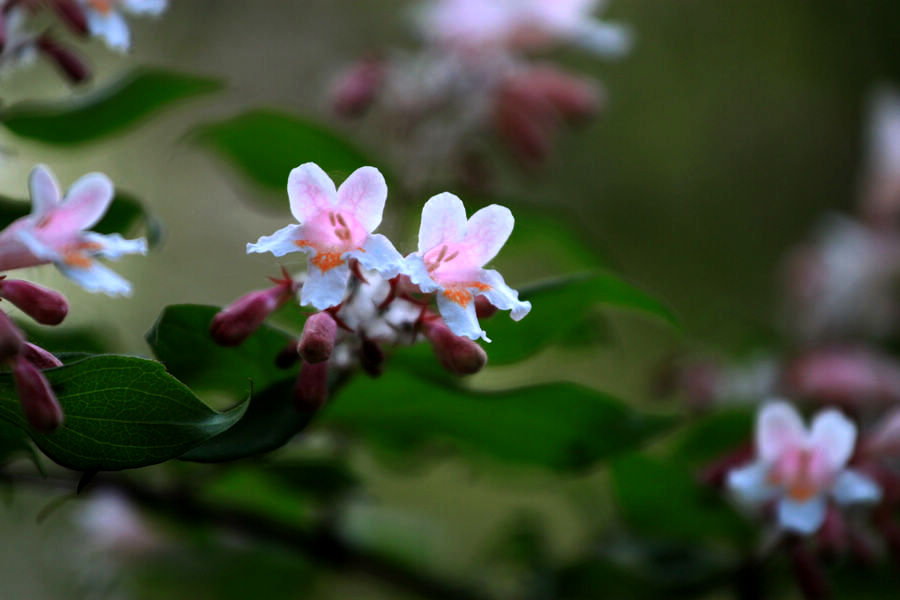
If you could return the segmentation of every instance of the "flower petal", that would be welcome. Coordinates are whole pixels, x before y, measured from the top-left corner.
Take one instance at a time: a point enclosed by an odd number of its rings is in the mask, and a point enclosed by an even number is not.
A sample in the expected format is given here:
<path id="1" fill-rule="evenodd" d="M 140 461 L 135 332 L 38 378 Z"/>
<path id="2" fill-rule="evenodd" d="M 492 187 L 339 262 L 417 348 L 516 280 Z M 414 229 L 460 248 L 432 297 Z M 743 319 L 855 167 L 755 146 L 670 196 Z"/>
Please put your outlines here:
<path id="1" fill-rule="evenodd" d="M 101 219 L 111 204 L 114 193 L 114 186 L 110 179 L 102 173 L 90 173 L 78 179 L 69 189 L 61 204 L 53 211 L 47 215 L 49 220 L 44 224 L 38 225 L 43 234 L 49 237 L 55 237 L 89 229 Z"/>
<path id="2" fill-rule="evenodd" d="M 777 513 L 779 523 L 783 528 L 803 534 L 811 534 L 818 530 L 824 521 L 827 507 L 826 498 L 822 496 L 818 496 L 803 502 L 797 502 L 784 497 L 778 502 Z"/>
<path id="3" fill-rule="evenodd" d="M 31 172 L 29 179 L 29 187 L 32 205 L 31 215 L 38 218 L 50 211 L 58 205 L 60 201 L 61 195 L 59 184 L 50 169 L 44 165 L 40 164 L 35 166 Z"/>
<path id="4" fill-rule="evenodd" d="M 758 455 L 765 462 L 772 463 L 786 451 L 804 446 L 806 441 L 806 431 L 800 416 L 791 404 L 781 401 L 767 403 L 761 410 L 758 416 L 756 430 L 756 442 Z"/>
<path id="5" fill-rule="evenodd" d="M 305 223 L 320 212 L 333 209 L 337 201 L 337 194 L 334 183 L 328 175 L 316 164 L 309 162 L 301 165 L 293 169 L 289 175 L 287 187 L 291 212 L 298 222 Z"/>
<path id="6" fill-rule="evenodd" d="M 440 285 L 432 279 L 422 256 L 418 254 L 410 254 L 405 259 L 405 267 L 404 272 L 409 276 L 412 283 L 419 287 L 423 293 L 429 293 L 434 292 L 440 289 Z"/>
<path id="7" fill-rule="evenodd" d="M 356 258 L 364 269 L 376 271 L 385 278 L 390 279 L 406 271 L 406 263 L 402 256 L 395 248 L 388 238 L 380 234 L 373 234 L 368 236 L 361 249 L 345 253 L 343 257 Z"/>
<path id="8" fill-rule="evenodd" d="M 630 29 L 622 25 L 607 23 L 592 19 L 588 19 L 581 22 L 572 33 L 574 43 L 601 56 L 608 58 L 620 58 L 628 54 L 633 45 L 633 36 Z"/>
<path id="9" fill-rule="evenodd" d="M 768 477 L 769 466 L 762 461 L 756 461 L 744 467 L 732 470 L 728 474 L 727 483 L 728 487 L 738 501 L 743 504 L 752 505 L 760 504 L 772 499 L 777 493 L 778 489 L 769 484 Z"/>
<path id="10" fill-rule="evenodd" d="M 49 246 L 36 237 L 30 229 L 21 229 L 15 233 L 15 239 L 22 243 L 33 256 L 40 261 L 49 262 L 57 261 L 61 259 L 61 255 L 53 248 Z"/>
<path id="11" fill-rule="evenodd" d="M 833 409 L 820 411 L 811 424 L 810 443 L 813 449 L 825 459 L 829 467 L 836 471 L 844 467 L 849 459 L 853 452 L 856 440 L 856 426 L 840 412 Z"/>
<path id="12" fill-rule="evenodd" d="M 388 191 L 384 177 L 379 170 L 373 167 L 362 167 L 353 172 L 342 184 L 337 192 L 337 209 L 351 213 L 361 225 L 370 233 L 376 229 L 381 222 L 384 207 Z"/>
<path id="13" fill-rule="evenodd" d="M 831 492 L 837 502 L 841 504 L 848 504 L 862 502 L 878 502 L 882 496 L 882 490 L 876 482 L 859 472 L 853 469 L 845 469 L 839 474 L 834 483 Z"/>
<path id="14" fill-rule="evenodd" d="M 100 249 L 93 253 L 94 255 L 109 259 L 116 260 L 125 255 L 134 254 L 146 255 L 148 250 L 147 242 L 145 238 L 130 239 L 126 239 L 118 233 L 112 234 L 100 234 L 93 232 L 88 232 L 82 236 L 85 241 L 100 245 Z"/>
<path id="15" fill-rule="evenodd" d="M 103 38 L 108 47 L 119 52 L 124 52 L 128 50 L 130 46 L 130 31 L 127 23 L 122 15 L 115 11 L 111 11 L 105 15 L 93 10 L 87 10 L 86 15 L 88 23 L 88 27 L 92 35 Z"/>
<path id="16" fill-rule="evenodd" d="M 530 311 L 533 305 L 528 301 L 520 301 L 518 298 L 518 292 L 507 285 L 500 273 L 494 270 L 483 270 L 481 276 L 481 281 L 491 287 L 482 294 L 497 308 L 503 310 L 511 310 L 510 317 L 516 321 L 520 320 L 526 316 Z"/>
<path id="17" fill-rule="evenodd" d="M 247 253 L 262 253 L 271 252 L 275 257 L 280 257 L 293 252 L 302 251 L 306 248 L 297 245 L 296 241 L 303 238 L 303 228 L 301 225 L 291 224 L 277 231 L 270 235 L 260 237 L 256 243 L 247 243 L 246 248 Z"/>
<path id="18" fill-rule="evenodd" d="M 508 239 L 514 227 L 514 217 L 508 208 L 494 204 L 483 208 L 472 215 L 468 222 L 464 236 L 463 245 L 469 261 L 472 266 L 481 267 L 493 259 Z"/>
<path id="19" fill-rule="evenodd" d="M 459 336 L 467 337 L 474 340 L 480 338 L 490 343 L 485 331 L 481 329 L 477 319 L 474 300 L 463 305 L 440 293 L 437 296 L 437 305 L 442 318 L 453 333 Z"/>
<path id="20" fill-rule="evenodd" d="M 443 243 L 454 242 L 461 240 L 466 230 L 466 214 L 464 205 L 458 197 L 450 193 L 445 192 L 432 197 L 425 204 L 423 208 L 418 240 L 418 250 L 421 255 Z"/>
<path id="21" fill-rule="evenodd" d="M 305 306 L 311 305 L 320 311 L 340 304 L 343 300 L 345 295 L 350 274 L 349 266 L 345 263 L 323 271 L 310 263 L 306 279 L 301 288 L 300 304 Z"/>
<path id="22" fill-rule="evenodd" d="M 168 0 L 122 0 L 122 7 L 128 12 L 137 15 L 161 15 L 167 8 Z"/>
<path id="23" fill-rule="evenodd" d="M 132 291 L 130 283 L 112 270 L 96 261 L 91 261 L 91 265 L 87 267 L 73 267 L 61 262 L 55 264 L 63 275 L 70 279 L 87 291 L 94 293 L 100 292 L 112 296 L 130 296 Z"/>

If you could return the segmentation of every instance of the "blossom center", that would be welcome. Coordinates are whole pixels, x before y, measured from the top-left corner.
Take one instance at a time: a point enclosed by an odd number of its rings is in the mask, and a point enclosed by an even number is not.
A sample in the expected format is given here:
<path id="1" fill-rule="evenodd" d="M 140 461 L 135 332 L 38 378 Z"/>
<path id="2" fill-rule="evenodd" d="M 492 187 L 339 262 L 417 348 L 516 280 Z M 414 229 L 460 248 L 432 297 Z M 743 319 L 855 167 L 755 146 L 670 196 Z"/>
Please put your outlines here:
<path id="1" fill-rule="evenodd" d="M 768 482 L 784 489 L 788 497 L 795 501 L 802 502 L 810 499 L 819 494 L 825 486 L 830 476 L 823 467 L 822 461 L 816 454 L 809 450 L 798 450 L 788 453 L 774 464 L 768 474 Z"/>
<path id="2" fill-rule="evenodd" d="M 79 242 L 65 249 L 63 253 L 63 262 L 70 266 L 80 268 L 87 268 L 91 266 L 92 260 L 88 253 L 96 252 L 103 248 L 102 244 L 95 242 Z"/>
<path id="3" fill-rule="evenodd" d="M 89 6 L 95 11 L 104 15 L 109 14 L 112 10 L 116 0 L 88 0 Z"/>

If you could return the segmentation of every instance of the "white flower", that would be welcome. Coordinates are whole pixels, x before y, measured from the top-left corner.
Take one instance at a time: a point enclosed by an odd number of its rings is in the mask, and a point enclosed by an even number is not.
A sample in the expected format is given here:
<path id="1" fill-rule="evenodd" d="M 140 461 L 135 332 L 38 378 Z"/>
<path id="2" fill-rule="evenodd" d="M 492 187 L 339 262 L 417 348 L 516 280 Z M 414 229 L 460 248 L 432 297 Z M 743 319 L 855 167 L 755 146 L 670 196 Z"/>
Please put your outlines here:
<path id="1" fill-rule="evenodd" d="M 93 36 L 102 38 L 111 49 L 122 52 L 127 51 L 130 47 L 131 38 L 129 26 L 122 12 L 134 15 L 159 15 L 166 10 L 169 0 L 80 0 L 81 4 L 85 10 L 89 31 Z"/>

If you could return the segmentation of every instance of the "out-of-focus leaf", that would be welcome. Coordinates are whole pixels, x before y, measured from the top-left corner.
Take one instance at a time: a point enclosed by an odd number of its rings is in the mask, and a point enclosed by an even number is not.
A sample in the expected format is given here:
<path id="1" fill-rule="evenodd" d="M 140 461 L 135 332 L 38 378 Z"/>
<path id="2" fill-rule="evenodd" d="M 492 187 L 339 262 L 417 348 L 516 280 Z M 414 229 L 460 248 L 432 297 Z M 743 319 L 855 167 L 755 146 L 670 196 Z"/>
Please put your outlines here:
<path id="1" fill-rule="evenodd" d="M 690 424 L 677 442 L 672 457 L 693 465 L 701 465 L 734 450 L 743 443 L 752 439 L 754 415 L 751 408 L 720 411 L 705 416 Z"/>
<path id="2" fill-rule="evenodd" d="M 290 374 L 275 366 L 275 357 L 293 339 L 289 335 L 265 324 L 241 345 L 235 348 L 228 348 L 217 345 L 209 334 L 210 323 L 220 307 L 184 304 L 166 307 L 151 330 L 147 333 L 146 338 L 155 355 L 173 375 L 194 389 L 219 391 L 232 394 L 236 397 L 245 397 L 251 386 L 257 390 L 264 390 L 273 384 L 284 381 Z"/>
<path id="3" fill-rule="evenodd" d="M 519 322 L 512 322 L 507 315 L 500 313 L 482 324 L 493 341 L 487 349 L 492 364 L 504 364 L 519 361 L 532 355 L 548 345 L 563 339 L 599 305 L 606 305 L 635 310 L 655 316 L 671 324 L 677 323 L 674 315 L 656 299 L 609 272 L 598 272 L 560 278 L 520 289 L 520 299 L 532 301 L 532 311 Z"/>
<path id="4" fill-rule="evenodd" d="M 748 523 L 727 504 L 722 496 L 711 490 L 702 487 L 691 472 L 680 463 L 634 454 L 617 459 L 612 466 L 612 484 L 621 512 L 628 524 L 636 530 L 657 538 L 682 541 L 721 538 L 739 542 L 747 542 L 753 539 Z"/>
<path id="5" fill-rule="evenodd" d="M 0 421 L 0 464 L 4 463 L 11 458 L 19 454 L 33 455 L 34 451 L 29 441 L 27 434 L 20 428 L 12 424 L 5 421 Z"/>
<path id="6" fill-rule="evenodd" d="M 618 400 L 586 388 L 570 384 L 551 384 L 493 393 L 487 393 L 437 385 L 402 369 L 390 368 L 377 380 L 357 377 L 350 381 L 324 410 L 319 423 L 347 429 L 359 436 L 394 450 L 403 451 L 415 449 L 430 441 L 450 440 L 457 447 L 511 461 L 562 469 L 584 468 L 596 461 L 637 447 L 669 426 L 673 420 L 667 417 L 644 415 L 630 409 Z"/>
<path id="7" fill-rule="evenodd" d="M 0 375 L 0 418 L 25 430 L 40 449 L 50 458 L 61 465 L 83 471 L 117 470 L 144 466 L 172 459 L 227 429 L 241 417 L 246 406 L 240 405 L 225 413 L 217 413 L 204 404 L 183 384 L 168 374 L 161 364 L 150 360 L 127 356 L 103 355 L 44 371 L 65 413 L 64 425 L 50 434 L 35 433 L 26 423 L 10 373 Z"/>
<path id="8" fill-rule="evenodd" d="M 16 135 L 50 144 L 73 145 L 92 141 L 123 130 L 164 107 L 191 97 L 216 91 L 224 87 L 220 81 L 208 78 L 182 74 L 151 68 L 140 68 L 108 86 L 76 100 L 54 101 L 29 101 L 14 105 L 0 113 L 0 124 Z"/>
<path id="9" fill-rule="evenodd" d="M 265 474 L 256 468 L 230 468 L 222 476 L 207 484 L 202 491 L 204 499 L 222 506 L 247 510 L 262 514 L 269 518 L 289 524 L 302 526 L 308 525 L 313 507 L 308 497 L 297 493 L 295 489 L 274 477 Z"/>
<path id="10" fill-rule="evenodd" d="M 100 354 L 108 352 L 113 341 L 98 329 L 89 327 L 57 327 L 36 325 L 33 321 L 22 320 L 17 320 L 17 325 L 25 332 L 27 340 L 55 354 Z"/>
<path id="11" fill-rule="evenodd" d="M 203 125 L 196 130 L 194 139 L 217 154 L 255 183 L 271 190 L 283 193 L 286 188 L 288 174 L 295 167 L 306 162 L 315 162 L 339 183 L 353 171 L 362 166 L 377 164 L 339 135 L 312 121 L 276 110 L 258 109 L 242 113 L 230 119 Z M 284 197 L 280 197 L 278 206 L 282 208 L 286 206 Z"/>
<path id="12" fill-rule="evenodd" d="M 262 465 L 258 467 L 262 472 L 278 480 L 297 492 L 319 501 L 331 501 L 352 490 L 360 485 L 360 480 L 345 462 L 330 458 L 312 457 L 295 458 Z"/>

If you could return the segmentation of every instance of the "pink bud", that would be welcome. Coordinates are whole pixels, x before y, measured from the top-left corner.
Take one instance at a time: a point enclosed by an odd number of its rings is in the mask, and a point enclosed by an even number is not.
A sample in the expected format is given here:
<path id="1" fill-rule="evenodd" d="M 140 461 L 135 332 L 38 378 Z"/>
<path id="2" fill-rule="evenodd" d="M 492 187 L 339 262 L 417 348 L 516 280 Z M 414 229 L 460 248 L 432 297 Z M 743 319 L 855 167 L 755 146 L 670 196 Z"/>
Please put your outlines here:
<path id="1" fill-rule="evenodd" d="M 62 322 L 67 314 L 69 308 L 66 298 L 61 294 L 55 291 L 26 281 L 5 279 L 0 282 L 0 296 L 8 300 L 39 323 L 46 325 L 56 325 Z"/>
<path id="2" fill-rule="evenodd" d="M 540 163 L 545 159 L 549 152 L 557 119 L 553 108 L 546 100 L 513 79 L 499 86 L 495 101 L 492 119 L 494 129 L 501 139 L 522 163 Z"/>
<path id="3" fill-rule="evenodd" d="M 83 10 L 75 0 L 52 0 L 51 4 L 63 21 L 74 34 L 85 35 L 88 33 L 88 26 L 87 19 Z"/>
<path id="4" fill-rule="evenodd" d="M 71 50 L 53 40 L 49 35 L 45 34 L 38 38 L 36 44 L 38 49 L 45 55 L 53 61 L 62 72 L 73 84 L 77 84 L 85 82 L 90 76 L 90 71 L 86 64 Z"/>
<path id="5" fill-rule="evenodd" d="M 480 295 L 475 298 L 475 303 L 476 315 L 479 320 L 491 318 L 500 310 L 492 304 L 487 298 L 486 296 Z"/>
<path id="6" fill-rule="evenodd" d="M 359 357 L 361 366 L 366 373 L 372 377 L 377 377 L 381 375 L 384 369 L 385 355 L 383 350 L 379 344 L 374 340 L 364 338 L 361 345 Z"/>
<path id="7" fill-rule="evenodd" d="M 872 431 L 861 443 L 861 452 L 872 458 L 886 458 L 900 455 L 900 408 L 895 408 L 887 413 L 875 426 Z"/>
<path id="8" fill-rule="evenodd" d="M 850 408 L 881 403 L 892 403 L 900 401 L 900 366 L 891 359 L 869 351 L 853 348 L 832 348 L 806 353 L 793 360 L 785 371 L 785 382 L 792 396 L 807 398 L 823 404 L 836 404 Z"/>
<path id="9" fill-rule="evenodd" d="M 343 73 L 334 84 L 331 92 L 332 106 L 335 112 L 342 117 L 353 117 L 360 116 L 369 108 L 374 100 L 379 88 L 384 80 L 385 74 L 384 62 L 378 58 L 369 58 L 360 61 Z"/>
<path id="10" fill-rule="evenodd" d="M 469 338 L 458 336 L 451 332 L 443 320 L 434 319 L 424 323 L 424 333 L 431 343 L 435 354 L 444 368 L 457 375 L 470 375 L 478 372 L 484 367 L 487 361 L 487 355 L 481 346 Z"/>
<path id="11" fill-rule="evenodd" d="M 41 370 L 51 368 L 62 366 L 64 364 L 57 357 L 45 349 L 29 342 L 25 342 L 21 353 L 24 358 Z"/>
<path id="12" fill-rule="evenodd" d="M 269 289 L 255 291 L 245 295 L 226 307 L 215 316 L 210 327 L 210 334 L 219 345 L 226 346 L 236 346 L 241 344 L 253 333 L 257 330 L 268 316 L 286 302 L 291 296 L 289 288 L 280 285 Z"/>
<path id="13" fill-rule="evenodd" d="M 327 312 L 319 312 L 309 317 L 305 322 L 302 334 L 297 348 L 300 355 L 307 363 L 320 363 L 328 360 L 332 353 L 337 333 L 337 324 L 332 316 Z"/>
<path id="14" fill-rule="evenodd" d="M 5 312 L 0 311 L 0 361 L 6 361 L 19 355 L 22 349 L 25 339 L 24 335 L 20 329 L 15 325 Z"/>
<path id="15" fill-rule="evenodd" d="M 575 77 L 552 67 L 544 66 L 531 69 L 521 76 L 523 85 L 527 85 L 536 94 L 541 96 L 553 106 L 562 117 L 569 120 L 585 118 L 595 113 L 600 102 L 600 95 L 596 86 L 592 81 Z"/>
<path id="16" fill-rule="evenodd" d="M 37 367 L 22 356 L 13 363 L 13 373 L 15 384 L 25 416 L 29 424 L 36 430 L 42 432 L 49 432 L 54 430 L 62 424 L 63 418 L 62 410 L 47 380 Z"/>
<path id="17" fill-rule="evenodd" d="M 297 409 L 303 412 L 313 412 L 322 407 L 328 399 L 328 375 L 329 367 L 327 362 L 312 363 L 304 362 L 293 391 Z"/>

